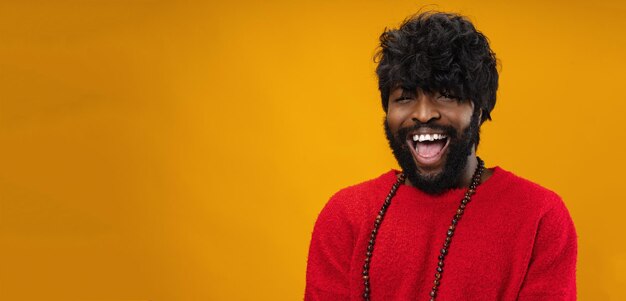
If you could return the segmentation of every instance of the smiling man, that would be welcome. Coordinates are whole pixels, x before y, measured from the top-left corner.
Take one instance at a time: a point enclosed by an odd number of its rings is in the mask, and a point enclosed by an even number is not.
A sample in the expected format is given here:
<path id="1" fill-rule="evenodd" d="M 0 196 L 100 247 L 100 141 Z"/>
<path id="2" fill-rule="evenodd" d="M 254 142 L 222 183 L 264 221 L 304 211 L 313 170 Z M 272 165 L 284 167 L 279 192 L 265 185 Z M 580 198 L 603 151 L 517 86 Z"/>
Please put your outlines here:
<path id="1" fill-rule="evenodd" d="M 498 80 L 495 55 L 490 48 L 487 39 L 464 17 L 448 13 L 426 12 L 406 20 L 398 29 L 388 30 L 381 35 L 377 72 L 385 117 L 384 126 L 387 139 L 402 171 L 392 170 L 372 180 L 343 189 L 333 196 L 319 215 L 312 237 L 308 261 L 305 300 L 576 300 L 575 272 L 577 251 L 576 235 L 572 221 L 560 197 L 553 192 L 499 167 L 486 168 L 483 161 L 476 156 L 480 126 L 489 119 L 495 105 Z"/>

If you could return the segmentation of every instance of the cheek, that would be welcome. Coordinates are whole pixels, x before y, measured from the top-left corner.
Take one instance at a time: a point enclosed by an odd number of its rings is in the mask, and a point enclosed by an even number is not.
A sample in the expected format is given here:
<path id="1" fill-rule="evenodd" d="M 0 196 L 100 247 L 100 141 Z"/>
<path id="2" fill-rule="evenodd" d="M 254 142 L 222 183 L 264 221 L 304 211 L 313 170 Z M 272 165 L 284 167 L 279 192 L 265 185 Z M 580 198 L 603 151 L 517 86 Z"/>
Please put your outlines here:
<path id="1" fill-rule="evenodd" d="M 388 126 L 391 131 L 394 132 L 398 129 L 400 123 L 400 119 L 397 113 L 393 111 L 390 110 L 386 115 L 385 119 Z"/>
<path id="2" fill-rule="evenodd" d="M 458 113 L 456 117 L 458 124 L 461 128 L 465 128 L 470 125 L 473 113 L 474 113 L 474 106 L 472 105 L 467 105 L 462 107 L 462 109 L 457 111 Z"/>
<path id="3" fill-rule="evenodd" d="M 473 113 L 472 111 L 467 112 L 469 113 L 464 114 L 462 120 L 462 124 L 466 127 L 467 125 L 468 127 L 471 122 L 471 120 Z"/>
<path id="4" fill-rule="evenodd" d="M 396 106 L 391 107 L 391 104 L 386 115 L 386 119 L 390 129 L 395 132 L 403 126 L 408 126 L 404 123 L 408 120 L 410 120 L 409 116 L 411 112 L 405 108 Z"/>

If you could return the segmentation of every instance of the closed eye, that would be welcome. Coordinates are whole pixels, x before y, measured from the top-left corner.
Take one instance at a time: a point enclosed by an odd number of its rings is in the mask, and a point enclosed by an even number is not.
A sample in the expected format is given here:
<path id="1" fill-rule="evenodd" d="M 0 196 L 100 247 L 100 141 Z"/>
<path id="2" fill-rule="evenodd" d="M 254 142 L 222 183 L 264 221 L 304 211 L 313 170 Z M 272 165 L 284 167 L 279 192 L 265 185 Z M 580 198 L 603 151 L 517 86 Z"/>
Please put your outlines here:
<path id="1" fill-rule="evenodd" d="M 457 97 L 453 95 L 446 93 L 440 93 L 440 94 L 437 98 L 438 100 L 445 101 L 458 101 L 460 100 L 459 97 Z"/>
<path id="2" fill-rule="evenodd" d="M 413 97 L 407 96 L 402 96 L 398 98 L 397 97 L 396 102 L 406 102 L 413 99 Z"/>

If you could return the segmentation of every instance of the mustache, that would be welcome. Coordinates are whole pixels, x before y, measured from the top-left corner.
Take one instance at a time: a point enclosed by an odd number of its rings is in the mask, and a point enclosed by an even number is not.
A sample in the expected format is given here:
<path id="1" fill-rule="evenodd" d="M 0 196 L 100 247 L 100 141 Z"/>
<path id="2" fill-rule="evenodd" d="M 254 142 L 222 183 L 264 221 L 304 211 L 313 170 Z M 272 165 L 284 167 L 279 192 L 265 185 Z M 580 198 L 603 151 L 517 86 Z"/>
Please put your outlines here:
<path id="1" fill-rule="evenodd" d="M 411 132 L 416 131 L 420 129 L 428 129 L 432 131 L 442 132 L 446 135 L 451 139 L 455 139 L 458 137 L 458 133 L 455 128 L 451 126 L 447 126 L 434 124 L 417 124 L 413 126 L 400 128 L 397 132 L 396 137 L 397 141 L 401 142 L 405 140 Z"/>

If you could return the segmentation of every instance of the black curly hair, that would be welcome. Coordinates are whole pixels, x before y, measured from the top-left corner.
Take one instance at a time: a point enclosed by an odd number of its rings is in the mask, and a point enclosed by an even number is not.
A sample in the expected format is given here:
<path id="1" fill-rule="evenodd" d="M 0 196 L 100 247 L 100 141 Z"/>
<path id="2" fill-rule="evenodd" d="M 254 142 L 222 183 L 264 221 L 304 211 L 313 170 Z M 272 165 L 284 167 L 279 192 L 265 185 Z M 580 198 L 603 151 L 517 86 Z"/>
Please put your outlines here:
<path id="1" fill-rule="evenodd" d="M 421 89 L 425 91 L 442 93 L 463 100 L 472 100 L 476 110 L 482 110 L 481 124 L 486 120 L 491 120 L 490 113 L 495 106 L 498 83 L 498 74 L 495 54 L 490 48 L 488 40 L 482 33 L 477 30 L 469 20 L 458 14 L 428 11 L 408 18 L 396 29 L 386 29 L 380 37 L 380 47 L 374 59 L 378 64 L 376 71 L 378 77 L 383 109 L 386 113 L 390 91 L 399 86 L 409 90 Z"/>

